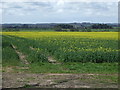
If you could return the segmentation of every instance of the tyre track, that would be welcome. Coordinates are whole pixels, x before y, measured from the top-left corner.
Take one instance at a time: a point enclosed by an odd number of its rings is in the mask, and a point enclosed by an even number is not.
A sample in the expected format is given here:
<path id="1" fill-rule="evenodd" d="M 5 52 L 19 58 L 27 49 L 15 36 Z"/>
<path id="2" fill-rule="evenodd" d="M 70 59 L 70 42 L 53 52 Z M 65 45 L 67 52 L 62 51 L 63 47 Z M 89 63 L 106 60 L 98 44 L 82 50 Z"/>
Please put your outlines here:
<path id="1" fill-rule="evenodd" d="M 26 60 L 26 56 L 21 52 L 17 50 L 17 47 L 12 44 L 11 43 L 12 47 L 18 55 L 20 60 L 21 60 L 22 63 L 28 65 L 30 63 Z"/>

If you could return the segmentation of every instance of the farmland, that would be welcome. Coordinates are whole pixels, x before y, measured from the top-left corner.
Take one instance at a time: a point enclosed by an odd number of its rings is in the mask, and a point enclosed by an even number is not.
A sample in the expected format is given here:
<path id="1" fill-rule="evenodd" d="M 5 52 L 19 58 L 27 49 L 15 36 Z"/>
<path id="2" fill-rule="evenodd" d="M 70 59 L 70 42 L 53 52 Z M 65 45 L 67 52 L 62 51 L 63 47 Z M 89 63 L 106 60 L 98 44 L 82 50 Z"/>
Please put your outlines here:
<path id="1" fill-rule="evenodd" d="M 3 67 L 12 67 L 10 66 L 19 67 L 28 67 L 29 69 L 14 68 L 15 73 L 16 72 L 20 72 L 39 73 L 71 73 L 78 74 L 82 73 L 105 74 L 117 74 L 118 72 L 118 51 L 119 53 L 118 44 L 118 33 L 116 32 L 4 32 L 2 33 L 3 37 L 3 43 L 2 41 L 3 46 L 2 49 Z M 117 76 L 113 76 L 109 78 L 111 82 L 116 83 L 117 81 Z M 21 57 L 24 56 L 23 60 L 27 60 L 28 64 L 27 64 L 23 62 L 21 63 L 20 54 L 18 54 L 22 52 Z M 51 58 L 56 62 L 50 62 L 49 58 Z M 5 72 L 5 70 L 2 71 Z"/>

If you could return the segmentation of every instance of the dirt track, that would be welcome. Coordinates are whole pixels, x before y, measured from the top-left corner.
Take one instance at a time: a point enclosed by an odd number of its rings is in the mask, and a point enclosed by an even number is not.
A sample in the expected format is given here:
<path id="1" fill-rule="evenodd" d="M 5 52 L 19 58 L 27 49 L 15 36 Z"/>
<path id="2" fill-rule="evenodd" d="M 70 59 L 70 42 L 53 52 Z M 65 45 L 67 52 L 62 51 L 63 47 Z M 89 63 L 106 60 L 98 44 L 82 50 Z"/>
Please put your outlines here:
<path id="1" fill-rule="evenodd" d="M 4 72 L 3 75 L 3 82 L 2 84 L 3 88 L 22 88 L 31 87 L 48 88 L 117 88 L 117 83 L 113 83 L 109 82 L 110 83 L 105 83 L 99 82 L 101 81 L 94 78 L 94 74 L 36 74 L 26 73 L 24 72 L 18 73 Z"/>

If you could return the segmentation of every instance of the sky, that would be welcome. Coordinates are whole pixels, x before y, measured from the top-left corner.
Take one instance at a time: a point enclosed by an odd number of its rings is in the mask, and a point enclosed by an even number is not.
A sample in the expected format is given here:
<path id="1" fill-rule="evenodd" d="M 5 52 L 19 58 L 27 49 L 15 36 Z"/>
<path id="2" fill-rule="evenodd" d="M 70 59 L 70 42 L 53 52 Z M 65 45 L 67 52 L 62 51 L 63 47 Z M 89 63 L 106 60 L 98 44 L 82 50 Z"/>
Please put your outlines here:
<path id="1" fill-rule="evenodd" d="M 3 23 L 68 23 L 79 22 L 77 23 L 83 22 L 100 23 L 117 23 L 118 21 L 118 2 L 84 2 L 72 1 L 72 2 L 61 0 L 57 0 L 59 1 L 51 1 L 53 2 L 47 1 L 42 2 L 38 1 L 22 2 L 23 1 L 19 2 L 15 1 L 11 2 L 7 1 L 2 2 L 2 5 L 0 5 L 0 12 L 2 15 L 1 19 L 0 20 Z"/>

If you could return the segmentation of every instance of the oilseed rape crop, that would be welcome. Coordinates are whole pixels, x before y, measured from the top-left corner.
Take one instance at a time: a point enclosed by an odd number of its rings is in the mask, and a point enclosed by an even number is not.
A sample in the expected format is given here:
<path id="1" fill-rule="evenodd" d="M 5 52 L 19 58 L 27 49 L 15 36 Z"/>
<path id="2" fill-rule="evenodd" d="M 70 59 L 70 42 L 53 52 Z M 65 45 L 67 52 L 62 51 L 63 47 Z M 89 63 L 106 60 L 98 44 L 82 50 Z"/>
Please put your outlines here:
<path id="1" fill-rule="evenodd" d="M 9 38 L 10 43 L 11 43 L 17 46 L 21 51 L 26 53 L 27 54 L 31 52 L 30 49 L 30 47 L 34 48 L 34 51 L 29 55 L 28 56 L 32 58 L 34 57 L 35 58 L 31 60 L 34 62 L 34 60 L 40 61 L 47 61 L 47 56 L 51 56 L 55 58 L 57 60 L 61 62 L 92 62 L 96 63 L 111 62 L 118 62 L 118 51 L 119 53 L 118 44 L 118 32 L 3 32 L 2 35 L 7 38 Z M 38 56 L 35 56 L 36 55 Z"/>

